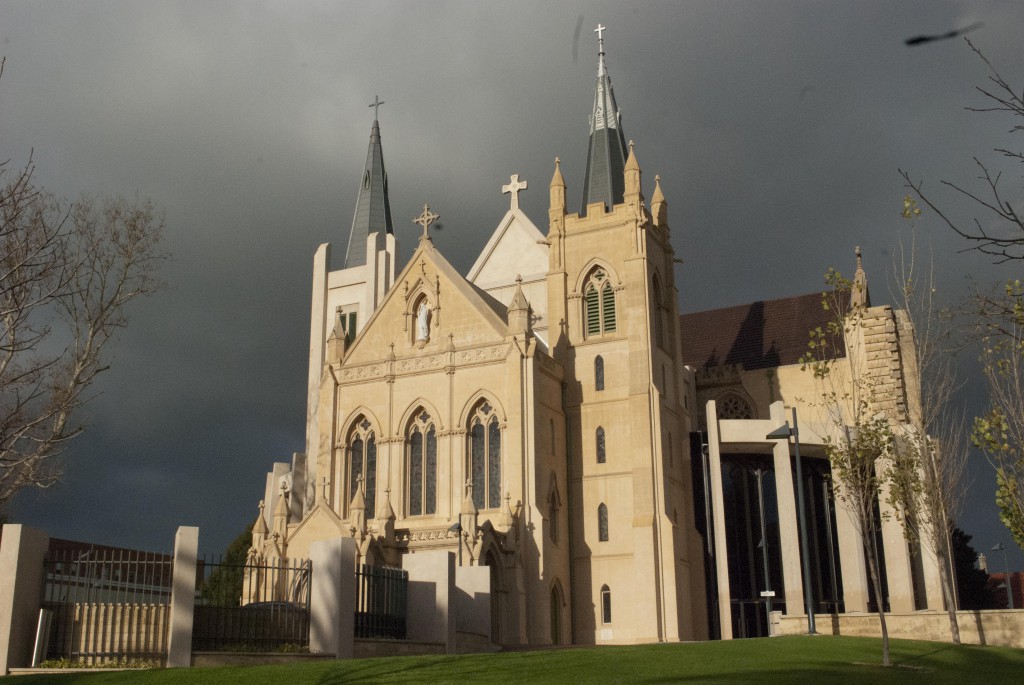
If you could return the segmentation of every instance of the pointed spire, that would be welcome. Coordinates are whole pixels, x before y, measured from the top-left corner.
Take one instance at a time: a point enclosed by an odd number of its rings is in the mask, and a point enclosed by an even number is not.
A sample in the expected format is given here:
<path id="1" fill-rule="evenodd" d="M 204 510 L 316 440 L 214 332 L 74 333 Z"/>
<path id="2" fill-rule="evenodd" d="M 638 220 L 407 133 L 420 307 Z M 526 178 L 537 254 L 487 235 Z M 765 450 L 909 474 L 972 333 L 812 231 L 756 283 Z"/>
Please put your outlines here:
<path id="1" fill-rule="evenodd" d="M 630 140 L 628 146 L 629 149 L 628 158 L 624 168 L 624 196 L 641 195 L 641 170 L 634 151 L 634 142 Z"/>
<path id="2" fill-rule="evenodd" d="M 508 323 L 510 331 L 514 334 L 523 335 L 533 332 L 530 325 L 530 305 L 521 288 L 522 276 L 517 274 L 516 281 L 516 288 L 512 299 L 508 307 Z"/>
<path id="3" fill-rule="evenodd" d="M 251 530 L 253 534 L 265 535 L 270 532 L 265 519 L 265 505 L 263 500 L 260 500 L 259 505 L 259 514 Z"/>
<path id="4" fill-rule="evenodd" d="M 369 106 L 375 108 L 375 118 L 372 125 L 368 152 L 357 198 L 355 211 L 345 259 L 345 268 L 364 265 L 366 260 L 366 243 L 369 233 L 382 232 L 393 235 L 393 228 L 388 191 L 388 181 L 383 160 L 379 126 L 376 116 L 377 110 L 383 102 L 375 98 L 375 102 Z"/>
<path id="5" fill-rule="evenodd" d="M 665 226 L 667 223 L 667 202 L 660 185 L 660 176 L 655 175 L 655 187 L 651 201 L 651 209 L 654 219 L 655 226 Z"/>
<path id="6" fill-rule="evenodd" d="M 608 208 L 623 202 L 623 175 L 626 156 L 626 143 L 621 127 L 621 119 L 606 66 L 603 39 L 604 26 L 599 25 L 595 31 L 599 39 L 599 62 L 593 109 L 590 119 L 590 137 L 581 211 L 581 215 L 585 214 L 588 204 L 601 201 Z"/>
<path id="7" fill-rule="evenodd" d="M 345 327 L 344 316 L 341 306 L 337 306 L 335 314 L 336 321 L 332 332 L 327 341 L 327 352 L 326 359 L 327 363 L 336 363 L 341 361 L 345 353 L 348 339 Z"/>
<path id="8" fill-rule="evenodd" d="M 851 307 L 855 309 L 863 309 L 871 306 L 866 273 L 863 267 L 861 249 L 859 245 L 855 249 L 857 264 L 855 275 L 851 288 Z"/>

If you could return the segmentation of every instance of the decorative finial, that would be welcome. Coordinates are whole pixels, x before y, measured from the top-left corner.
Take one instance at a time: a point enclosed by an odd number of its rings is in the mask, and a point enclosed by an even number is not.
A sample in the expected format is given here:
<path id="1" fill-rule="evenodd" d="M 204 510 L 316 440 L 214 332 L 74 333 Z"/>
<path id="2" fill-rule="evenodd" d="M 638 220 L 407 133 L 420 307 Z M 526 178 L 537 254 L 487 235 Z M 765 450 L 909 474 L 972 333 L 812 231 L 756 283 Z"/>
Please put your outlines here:
<path id="1" fill-rule="evenodd" d="M 603 42 L 603 32 L 608 29 L 599 23 L 598 27 L 594 31 L 598 34 L 599 44 L 599 54 L 604 55 Z"/>
<path id="2" fill-rule="evenodd" d="M 862 255 L 860 246 L 855 246 L 855 254 L 857 261 L 857 268 L 860 269 L 862 268 Z"/>
<path id="3" fill-rule="evenodd" d="M 632 139 L 628 142 L 628 146 L 631 154 L 633 151 L 634 146 L 634 142 Z"/>
<path id="4" fill-rule="evenodd" d="M 655 182 L 658 183 L 660 182 L 660 175 L 655 175 Z"/>
<path id="5" fill-rule="evenodd" d="M 420 216 L 413 219 L 413 223 L 421 225 L 423 228 L 423 234 L 421 239 L 429 240 L 428 229 L 430 225 L 439 218 L 438 214 L 430 212 L 428 204 L 424 204 L 423 212 Z"/>
<path id="6" fill-rule="evenodd" d="M 265 505 L 264 500 L 260 500 L 259 503 L 258 507 L 261 515 L 262 515 L 265 509 Z"/>
<path id="7" fill-rule="evenodd" d="M 517 273 L 515 280 L 518 286 L 519 285 L 522 283 L 522 275 Z"/>
<path id="8" fill-rule="evenodd" d="M 509 193 L 511 194 L 511 209 L 519 209 L 519 200 L 518 196 L 520 191 L 525 189 L 529 186 L 525 180 L 521 181 L 520 182 L 518 174 L 513 174 L 510 178 L 510 183 L 502 186 L 502 194 Z"/>
<path id="9" fill-rule="evenodd" d="M 556 156 L 555 161 L 556 166 L 560 165 L 560 158 Z"/>
<path id="10" fill-rule="evenodd" d="M 384 104 L 384 101 L 379 100 L 379 96 L 375 95 L 375 102 L 370 104 L 369 106 L 375 109 L 374 119 L 377 120 L 378 118 L 378 111 L 380 105 Z"/>

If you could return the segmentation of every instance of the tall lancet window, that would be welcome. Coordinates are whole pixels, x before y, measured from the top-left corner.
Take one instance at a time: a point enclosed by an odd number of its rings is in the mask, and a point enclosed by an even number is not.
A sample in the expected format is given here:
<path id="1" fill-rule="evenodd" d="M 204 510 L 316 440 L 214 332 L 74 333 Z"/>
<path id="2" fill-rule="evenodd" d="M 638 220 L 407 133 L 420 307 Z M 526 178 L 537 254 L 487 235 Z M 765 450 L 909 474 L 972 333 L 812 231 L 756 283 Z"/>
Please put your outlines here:
<path id="1" fill-rule="evenodd" d="M 605 374 L 604 361 L 602 357 L 599 355 L 595 357 L 594 365 L 595 371 L 595 391 L 603 391 L 605 387 Z"/>
<path id="2" fill-rule="evenodd" d="M 472 415 L 470 421 L 470 471 L 472 480 L 474 504 L 480 509 L 488 508 L 492 509 L 500 507 L 501 495 L 501 433 L 498 417 L 489 403 L 483 402 Z"/>
<path id="3" fill-rule="evenodd" d="M 408 495 L 408 510 L 410 516 L 436 514 L 437 491 L 437 442 L 435 425 L 430 415 L 424 410 L 419 410 L 410 425 L 407 435 L 408 453 L 407 468 L 409 488 Z"/>
<path id="4" fill-rule="evenodd" d="M 609 540 L 609 533 L 608 510 L 607 506 L 603 503 L 601 503 L 598 508 L 598 527 L 599 541 L 603 542 Z"/>
<path id="5" fill-rule="evenodd" d="M 373 517 L 375 512 L 376 466 L 376 445 L 375 436 L 370 423 L 365 417 L 359 417 L 350 432 L 348 441 L 350 448 L 348 500 L 346 507 L 355 495 L 361 476 L 364 488 L 365 512 L 368 519 Z"/>
<path id="6" fill-rule="evenodd" d="M 602 427 L 598 427 L 595 432 L 596 456 L 597 463 L 602 464 L 606 463 L 606 450 L 605 431 Z"/>
<path id="7" fill-rule="evenodd" d="M 586 331 L 588 336 L 593 336 L 616 331 L 616 313 L 614 289 L 604 270 L 597 267 L 588 278 L 584 288 L 584 311 Z"/>

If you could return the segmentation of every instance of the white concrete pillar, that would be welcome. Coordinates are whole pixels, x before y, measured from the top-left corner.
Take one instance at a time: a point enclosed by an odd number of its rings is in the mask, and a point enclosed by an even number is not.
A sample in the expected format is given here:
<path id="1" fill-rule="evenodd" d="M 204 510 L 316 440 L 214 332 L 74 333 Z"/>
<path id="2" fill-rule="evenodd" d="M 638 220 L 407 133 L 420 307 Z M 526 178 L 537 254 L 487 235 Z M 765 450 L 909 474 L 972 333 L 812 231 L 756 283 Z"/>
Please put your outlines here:
<path id="1" fill-rule="evenodd" d="M 194 612 L 199 527 L 179 526 L 175 538 L 170 611 L 167 664 L 169 668 L 191 666 L 191 648 Z"/>
<path id="2" fill-rule="evenodd" d="M 915 611 L 912 575 L 912 564 L 903 526 L 892 507 L 887 502 L 889 488 L 886 483 L 879 494 L 880 511 L 883 519 L 881 523 L 890 609 L 893 613 L 910 613 Z M 885 467 L 879 464 L 879 473 Z"/>
<path id="3" fill-rule="evenodd" d="M 779 528 L 782 568 L 785 591 L 786 614 L 790 616 L 805 614 L 805 604 L 801 569 L 799 528 L 797 506 L 793 481 L 793 472 L 790 454 L 790 443 L 787 439 L 774 441 L 773 456 L 776 496 L 779 518 Z M 784 403 L 780 400 L 770 404 L 770 415 L 772 430 L 785 424 L 787 420 Z"/>
<path id="4" fill-rule="evenodd" d="M 722 478 L 719 430 L 715 400 L 708 400 L 706 407 L 706 418 L 708 433 L 709 477 L 710 481 L 714 531 L 714 547 L 716 566 L 719 610 L 720 634 L 721 639 L 728 640 L 733 638 L 731 619 L 731 596 L 728 571 L 728 559 Z"/>
<path id="5" fill-rule="evenodd" d="M 456 594 L 455 575 L 455 553 L 443 551 L 428 551 L 404 555 L 402 559 L 403 567 L 409 574 L 407 625 L 407 638 L 411 641 L 444 642 L 446 653 L 453 653 L 455 648 L 456 614 L 454 603 Z"/>
<path id="6" fill-rule="evenodd" d="M 311 586 L 310 649 L 313 653 L 333 653 L 337 659 L 351 659 L 354 652 L 355 570 L 357 546 L 354 538 L 336 538 L 312 543 L 310 547 L 310 561 L 312 573 Z"/>
<path id="7" fill-rule="evenodd" d="M 0 545 L 0 676 L 6 675 L 10 668 L 27 667 L 31 665 L 35 634 L 42 597 L 44 573 L 43 564 L 50 540 L 46 533 L 19 524 L 5 524 Z"/>
<path id="8" fill-rule="evenodd" d="M 837 533 L 837 544 L 840 558 L 845 612 L 867 612 L 869 594 L 867 589 L 870 580 L 865 562 L 862 537 L 855 520 L 855 515 L 839 496 L 834 503 Z M 843 485 L 833 469 L 832 477 L 837 489 L 841 489 Z"/>

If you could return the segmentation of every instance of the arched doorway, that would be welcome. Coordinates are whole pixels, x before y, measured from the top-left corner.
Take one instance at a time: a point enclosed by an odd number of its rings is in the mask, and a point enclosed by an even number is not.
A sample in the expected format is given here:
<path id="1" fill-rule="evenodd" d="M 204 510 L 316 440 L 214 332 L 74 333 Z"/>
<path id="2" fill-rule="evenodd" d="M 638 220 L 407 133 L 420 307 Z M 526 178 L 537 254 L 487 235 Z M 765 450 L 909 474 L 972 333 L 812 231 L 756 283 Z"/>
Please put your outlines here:
<path id="1" fill-rule="evenodd" d="M 552 585 L 550 597 L 550 635 L 552 644 L 557 645 L 562 644 L 562 621 L 561 621 L 563 601 L 561 589 L 559 584 L 556 580 Z"/>

